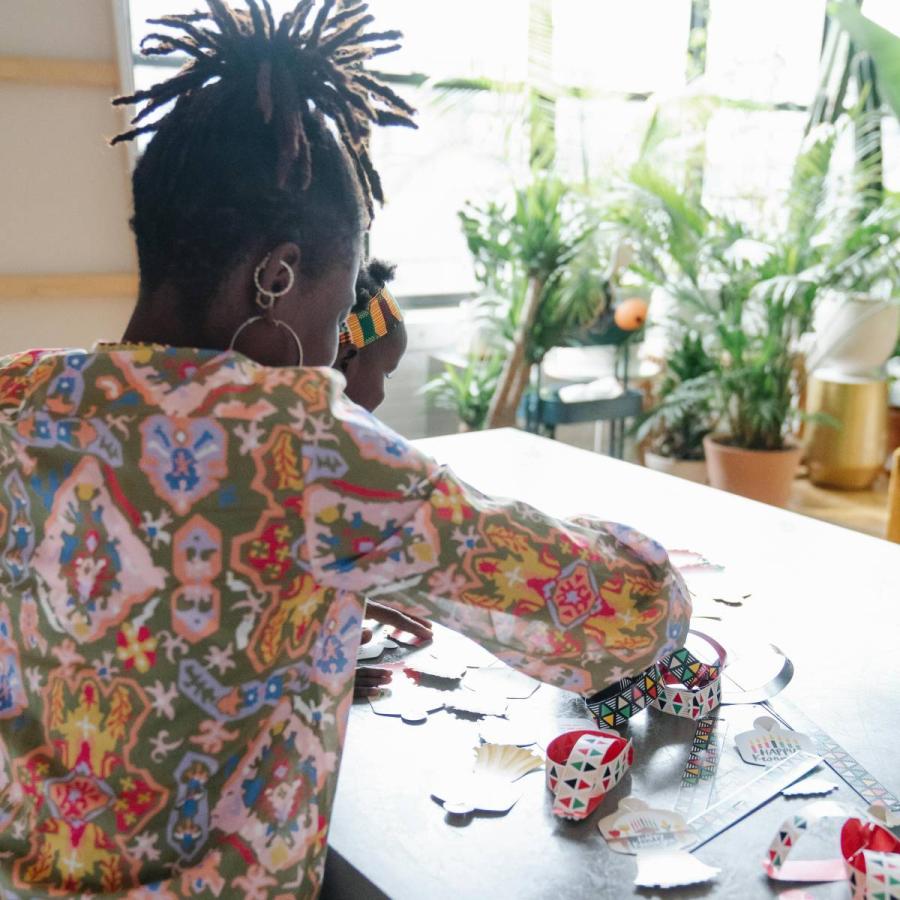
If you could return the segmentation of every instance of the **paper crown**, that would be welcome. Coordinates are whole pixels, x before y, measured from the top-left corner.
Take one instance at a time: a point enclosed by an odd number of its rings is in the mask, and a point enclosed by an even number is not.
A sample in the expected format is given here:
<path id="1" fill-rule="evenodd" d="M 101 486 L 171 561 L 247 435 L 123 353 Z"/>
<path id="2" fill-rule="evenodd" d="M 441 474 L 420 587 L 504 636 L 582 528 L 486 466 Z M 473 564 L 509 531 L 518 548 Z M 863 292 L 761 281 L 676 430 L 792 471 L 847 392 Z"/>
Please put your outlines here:
<path id="1" fill-rule="evenodd" d="M 341 329 L 340 344 L 349 344 L 358 349 L 362 349 L 387 334 L 403 321 L 399 307 L 387 287 L 383 288 L 371 298 L 364 310 L 350 313 Z"/>
<path id="2" fill-rule="evenodd" d="M 590 815 L 604 797 L 621 779 L 634 761 L 632 742 L 613 732 L 580 730 L 561 734 L 547 746 L 547 785 L 554 798 L 552 812 L 559 817 L 580 820 Z"/>

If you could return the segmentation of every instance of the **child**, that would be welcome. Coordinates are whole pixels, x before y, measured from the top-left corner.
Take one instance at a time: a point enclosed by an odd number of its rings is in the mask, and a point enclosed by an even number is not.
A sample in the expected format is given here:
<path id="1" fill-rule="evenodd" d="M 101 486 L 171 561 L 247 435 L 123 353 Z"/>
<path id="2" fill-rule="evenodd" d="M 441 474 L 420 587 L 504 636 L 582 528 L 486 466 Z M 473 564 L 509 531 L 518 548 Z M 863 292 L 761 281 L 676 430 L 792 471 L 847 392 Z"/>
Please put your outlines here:
<path id="1" fill-rule="evenodd" d="M 357 278 L 356 287 L 357 299 L 341 332 L 339 348 L 333 367 L 344 374 L 347 382 L 345 393 L 354 402 L 372 413 L 384 400 L 384 381 L 392 375 L 406 350 L 407 336 L 401 313 L 385 284 L 393 278 L 396 266 L 374 259 L 362 266 Z M 370 600 L 367 604 L 367 616 L 383 624 L 409 632 L 421 640 L 431 640 L 431 625 L 422 619 L 406 615 Z M 390 670 L 365 666 L 358 666 L 353 695 L 358 699 L 377 695 L 391 680 Z M 361 643 L 366 644 L 372 637 L 372 632 L 364 628 Z"/>
<path id="2" fill-rule="evenodd" d="M 396 266 L 374 259 L 362 266 L 357 278 L 356 289 L 357 299 L 341 332 L 339 350 L 333 367 L 343 373 L 347 382 L 345 393 L 351 400 L 372 413 L 384 400 L 384 382 L 396 369 L 407 347 L 407 334 L 400 310 L 386 285 L 393 278 Z"/>

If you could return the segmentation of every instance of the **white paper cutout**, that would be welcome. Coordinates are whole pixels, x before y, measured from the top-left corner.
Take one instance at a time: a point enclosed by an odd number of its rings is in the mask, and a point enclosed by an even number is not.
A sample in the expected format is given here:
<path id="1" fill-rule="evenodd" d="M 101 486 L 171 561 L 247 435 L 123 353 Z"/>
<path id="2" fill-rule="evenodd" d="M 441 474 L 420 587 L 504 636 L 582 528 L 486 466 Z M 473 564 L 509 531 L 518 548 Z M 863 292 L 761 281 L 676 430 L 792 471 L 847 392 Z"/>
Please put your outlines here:
<path id="1" fill-rule="evenodd" d="M 370 641 L 365 644 L 360 645 L 357 652 L 357 662 L 375 659 L 380 656 L 386 650 L 391 649 L 395 649 L 399 646 L 383 634 L 376 633 Z"/>
<path id="2" fill-rule="evenodd" d="M 467 687 L 480 693 L 487 693 L 509 699 L 527 699 L 536 691 L 540 683 L 526 675 L 506 666 L 500 667 L 482 668 L 471 671 L 467 674 L 465 683 Z"/>
<path id="3" fill-rule="evenodd" d="M 481 716 L 487 716 L 504 717 L 507 711 L 508 705 L 505 699 L 491 696 L 486 696 L 463 690 L 457 690 L 447 694 L 444 699 L 444 704 L 447 710 Z"/>
<path id="4" fill-rule="evenodd" d="M 437 678 L 445 680 L 459 681 L 466 673 L 465 666 L 452 660 L 441 659 L 432 654 L 418 653 L 402 661 L 404 668 L 432 678 Z"/>
<path id="5" fill-rule="evenodd" d="M 822 777 L 808 777 L 782 790 L 782 795 L 786 797 L 823 796 L 837 789 L 838 785 Z"/>
<path id="6" fill-rule="evenodd" d="M 645 850 L 680 849 L 690 845 L 697 837 L 680 814 L 674 811 L 650 808 L 648 804 L 635 797 L 627 797 L 620 802 L 616 811 L 598 822 L 598 828 L 612 850 L 619 853 L 632 855 Z"/>
<path id="7" fill-rule="evenodd" d="M 708 865 L 684 850 L 661 849 L 663 850 L 642 850 L 636 854 L 637 874 L 634 880 L 635 886 L 641 887 L 666 889 L 703 883 L 713 880 L 720 873 L 720 869 Z"/>
<path id="8" fill-rule="evenodd" d="M 900 813 L 890 810 L 883 801 L 879 800 L 874 803 L 868 808 L 867 812 L 869 816 L 889 830 L 896 833 L 900 828 Z"/>
<path id="9" fill-rule="evenodd" d="M 507 812 L 521 796 L 522 787 L 516 783 L 524 776 L 543 767 L 543 761 L 540 756 L 530 751 L 510 745 L 484 744 L 475 749 L 475 761 L 471 772 L 445 778 L 432 792 L 432 796 L 439 800 L 447 812 L 462 815 L 478 810 L 489 812 Z"/>
<path id="10" fill-rule="evenodd" d="M 379 696 L 368 699 L 373 712 L 379 715 L 399 717 L 408 724 L 420 723 L 426 720 L 429 713 L 442 709 L 444 705 L 443 692 L 428 688 L 418 686 L 406 675 L 398 672 L 394 674 L 390 687 L 382 688 Z"/>
<path id="11" fill-rule="evenodd" d="M 754 721 L 754 729 L 735 736 L 735 744 L 740 755 L 746 763 L 767 767 L 786 759 L 798 751 L 815 752 L 815 746 L 809 737 L 801 733 L 784 728 L 773 719 L 767 716 L 761 716 Z"/>
<path id="12" fill-rule="evenodd" d="M 507 744 L 522 747 L 532 746 L 537 743 L 537 726 L 532 722 L 527 720 L 521 721 L 495 717 L 485 718 L 479 726 L 479 735 L 482 741 L 489 743 Z"/>

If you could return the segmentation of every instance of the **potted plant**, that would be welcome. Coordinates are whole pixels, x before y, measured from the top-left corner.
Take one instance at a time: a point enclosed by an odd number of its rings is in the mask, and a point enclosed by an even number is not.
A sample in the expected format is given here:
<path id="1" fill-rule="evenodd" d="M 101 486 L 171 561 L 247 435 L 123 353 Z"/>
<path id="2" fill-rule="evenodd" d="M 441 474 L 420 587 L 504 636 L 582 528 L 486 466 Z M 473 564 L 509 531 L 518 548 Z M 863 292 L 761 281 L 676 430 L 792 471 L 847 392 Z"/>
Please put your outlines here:
<path id="1" fill-rule="evenodd" d="M 459 431 L 481 430 L 484 426 L 491 400 L 494 395 L 504 362 L 503 355 L 491 353 L 486 356 L 471 354 L 463 366 L 446 365 L 443 373 L 424 385 L 424 390 L 439 407 L 455 412 L 459 419 Z"/>
<path id="2" fill-rule="evenodd" d="M 517 190 L 511 207 L 492 202 L 481 206 L 469 204 L 459 216 L 482 290 L 482 307 L 489 311 L 497 330 L 498 351 L 502 354 L 502 368 L 487 412 L 486 427 L 514 426 L 522 397 L 529 383 L 532 366 L 540 362 L 550 349 L 563 343 L 567 336 L 596 317 L 608 299 L 605 276 L 608 266 L 586 197 L 555 176 L 536 172 L 526 186 Z"/>
<path id="3" fill-rule="evenodd" d="M 647 467 L 699 483 L 708 483 L 703 441 L 714 425 L 708 397 L 681 399 L 675 394 L 679 386 L 707 374 L 713 370 L 714 362 L 704 348 L 702 336 L 694 330 L 686 328 L 673 335 L 672 348 L 665 361 L 664 375 L 654 403 L 639 421 L 635 435 L 640 442 L 648 442 L 643 461 Z"/>

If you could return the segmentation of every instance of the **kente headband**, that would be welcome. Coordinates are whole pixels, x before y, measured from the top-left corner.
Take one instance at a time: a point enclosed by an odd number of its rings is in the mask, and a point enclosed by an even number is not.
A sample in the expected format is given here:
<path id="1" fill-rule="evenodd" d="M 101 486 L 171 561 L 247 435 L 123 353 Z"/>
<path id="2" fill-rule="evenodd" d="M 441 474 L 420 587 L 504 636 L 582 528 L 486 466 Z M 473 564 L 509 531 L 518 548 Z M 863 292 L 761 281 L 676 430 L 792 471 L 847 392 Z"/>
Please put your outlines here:
<path id="1" fill-rule="evenodd" d="M 387 334 L 403 321 L 399 307 L 387 287 L 383 288 L 371 298 L 366 308 L 359 312 L 350 312 L 339 336 L 341 344 L 349 344 L 358 349 L 362 349 Z"/>

